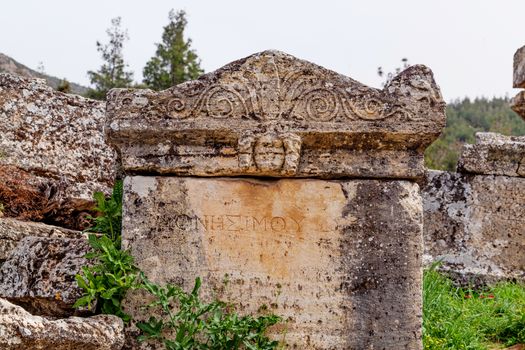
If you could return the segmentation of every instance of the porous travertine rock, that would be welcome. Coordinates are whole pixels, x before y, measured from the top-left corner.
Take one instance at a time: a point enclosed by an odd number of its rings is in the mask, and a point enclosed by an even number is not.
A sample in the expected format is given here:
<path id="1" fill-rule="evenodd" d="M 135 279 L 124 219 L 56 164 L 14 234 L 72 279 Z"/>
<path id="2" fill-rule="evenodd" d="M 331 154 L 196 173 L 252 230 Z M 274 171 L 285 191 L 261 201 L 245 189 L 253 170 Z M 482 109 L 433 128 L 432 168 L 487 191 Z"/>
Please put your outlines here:
<path id="1" fill-rule="evenodd" d="M 485 175 L 474 175 L 434 171 L 429 171 L 426 182 L 422 189 L 424 207 L 425 253 L 426 262 L 442 260 L 442 269 L 450 272 L 456 280 L 462 284 L 486 284 L 501 280 L 518 280 L 525 281 L 525 199 L 525 178 L 504 176 Z"/>
<path id="2" fill-rule="evenodd" d="M 525 88 L 525 46 L 518 49 L 514 55 L 513 66 L 514 70 L 513 71 L 513 88 Z"/>
<path id="3" fill-rule="evenodd" d="M 458 172 L 467 173 L 493 175 L 518 176 L 525 177 L 525 136 L 506 136 L 496 133 L 485 132 L 481 133 L 476 133 L 476 144 L 464 144 L 458 163 Z"/>
<path id="4" fill-rule="evenodd" d="M 20 202 L 42 206 L 50 212 L 54 211 L 60 215 L 61 207 L 75 206 L 75 200 L 91 200 L 93 192 L 100 191 L 109 192 L 116 175 L 117 154 L 107 143 L 104 136 L 105 103 L 57 92 L 39 79 L 23 78 L 7 74 L 0 74 L 0 200 L 4 207 L 4 212 L 12 216 L 23 216 L 23 206 L 17 201 L 21 197 Z M 11 181 L 7 189 L 3 189 L 7 181 Z M 82 201 L 77 204 L 82 207 L 87 204 Z M 16 191 L 19 186 L 24 191 Z M 15 208 L 10 207 L 11 202 Z"/>
<path id="5" fill-rule="evenodd" d="M 56 238 L 81 238 L 85 235 L 79 231 L 70 230 L 60 227 L 33 222 L 22 221 L 10 218 L 0 218 L 0 262 L 2 262 L 8 258 L 12 251 L 23 238 L 30 236 Z"/>
<path id="6" fill-rule="evenodd" d="M 285 338 L 291 349 L 419 349 L 421 334 L 421 276 L 422 230 L 421 202 L 418 185 L 409 181 L 285 179 L 271 181 L 250 179 L 170 177 L 134 177 L 126 177 L 123 231 L 123 245 L 131 250 L 139 267 L 156 283 L 178 283 L 190 291 L 197 276 L 203 277 L 204 298 L 216 297 L 235 303 L 242 314 L 255 314 L 264 306 L 285 319 L 287 323 L 273 329 L 271 333 L 275 339 Z M 128 299 L 126 307 L 137 319 L 148 317 L 141 308 L 145 302 L 142 296 L 134 295 Z"/>
<path id="7" fill-rule="evenodd" d="M 18 245 L 7 260 L 0 268 L 0 297 L 22 306 L 34 314 L 54 316 L 68 316 L 78 312 L 71 307 L 82 294 L 82 290 L 77 286 L 75 275 L 81 271 L 81 267 L 89 265 L 84 256 L 90 249 L 86 239 L 53 238 L 39 237 L 26 237 Z"/>
<path id="8" fill-rule="evenodd" d="M 108 95 L 108 109 L 107 129 L 111 142 L 121 150 L 124 169 L 130 173 L 211 176 L 230 176 L 243 175 L 285 177 L 324 177 L 415 178 L 424 174 L 423 151 L 440 133 L 445 124 L 445 105 L 430 69 L 421 65 L 412 66 L 397 76 L 382 90 L 368 87 L 350 78 L 278 51 L 265 51 L 231 63 L 194 81 L 184 83 L 158 93 L 150 90 L 114 89 Z"/>
<path id="9" fill-rule="evenodd" d="M 122 348 L 124 341 L 123 323 L 121 319 L 115 316 L 107 315 L 99 315 L 88 318 L 71 317 L 66 319 L 50 319 L 32 315 L 19 306 L 14 305 L 3 299 L 0 299 L 0 348 L 4 350 L 118 350 Z"/>

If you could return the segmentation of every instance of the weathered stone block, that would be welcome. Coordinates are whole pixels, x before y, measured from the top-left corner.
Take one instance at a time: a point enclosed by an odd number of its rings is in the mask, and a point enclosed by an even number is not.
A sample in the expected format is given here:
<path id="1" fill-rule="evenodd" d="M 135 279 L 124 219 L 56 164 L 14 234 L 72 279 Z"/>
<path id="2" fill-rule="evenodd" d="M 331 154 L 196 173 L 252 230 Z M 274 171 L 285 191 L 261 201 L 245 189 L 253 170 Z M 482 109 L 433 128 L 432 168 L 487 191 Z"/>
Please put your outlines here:
<path id="1" fill-rule="evenodd" d="M 79 96 L 65 94 L 55 91 L 42 80 L 38 79 L 23 78 L 7 74 L 0 74 L 0 199 L 3 203 L 6 212 L 14 216 L 24 215 L 21 204 L 16 208 L 10 208 L 11 202 L 15 203 L 20 196 L 20 201 L 37 206 L 41 203 L 34 203 L 38 199 L 51 210 L 59 211 L 62 206 L 75 205 L 75 199 L 91 200 L 93 192 L 100 191 L 109 192 L 116 175 L 117 154 L 107 143 L 104 136 L 105 104 L 99 101 L 86 99 Z M 5 194 L 6 198 L 2 198 L 2 186 L 9 179 L 23 178 L 22 184 L 14 182 L 9 185 L 15 197 Z M 27 193 L 31 194 L 24 199 L 22 194 Z M 81 201 L 80 207 L 87 204 Z M 17 191 L 19 186 L 24 191 Z"/>
<path id="2" fill-rule="evenodd" d="M 524 46 L 518 49 L 514 55 L 514 59 L 513 66 L 514 69 L 513 74 L 513 88 L 525 88 L 525 46 Z"/>
<path id="3" fill-rule="evenodd" d="M 123 323 L 121 319 L 115 316 L 107 315 L 99 315 L 88 318 L 71 317 L 66 319 L 47 319 L 43 317 L 32 315 L 19 306 L 14 305 L 3 299 L 0 299 L 0 348 L 4 350 L 101 350 L 118 350 L 122 348 L 124 341 Z"/>
<path id="4" fill-rule="evenodd" d="M 511 102 L 511 106 L 512 110 L 522 117 L 525 121 L 525 91 L 521 91 L 513 98 Z"/>
<path id="5" fill-rule="evenodd" d="M 81 271 L 81 267 L 88 265 L 88 261 L 83 257 L 90 249 L 86 239 L 51 238 L 37 237 L 26 237 L 17 246 L 9 258 L 0 268 L 0 297 L 22 306 L 34 314 L 49 316 L 68 316 L 79 312 L 71 307 L 83 293 L 76 283 L 75 275 Z"/>
<path id="6" fill-rule="evenodd" d="M 172 282 L 191 289 L 196 276 L 203 277 L 205 298 L 218 297 L 235 303 L 242 313 L 254 314 L 265 304 L 271 311 L 284 317 L 286 325 L 272 329 L 273 337 L 280 339 L 286 327 L 286 341 L 292 349 L 421 349 L 421 314 L 422 207 L 418 184 L 407 181 L 291 179 L 267 180 L 221 178 L 159 177 L 132 176 L 125 179 L 125 202 L 123 226 L 123 245 L 130 249 L 138 265 L 154 281 L 159 283 Z M 130 312 L 139 317 L 144 300 L 139 297 L 131 297 L 127 304 Z"/>
<path id="7" fill-rule="evenodd" d="M 459 281 L 465 284 L 474 282 L 483 284 L 505 279 L 516 279 L 525 281 L 525 200 L 525 179 L 520 177 L 472 175 L 432 171 L 428 175 L 422 193 L 424 206 L 425 256 L 427 261 L 442 260 L 444 269 L 453 272 Z"/>
<path id="8" fill-rule="evenodd" d="M 235 176 L 242 175 L 284 177 L 318 177 L 327 178 L 350 177 L 385 178 L 416 178 L 424 174 L 423 151 L 440 133 L 445 124 L 444 103 L 430 69 L 421 65 L 412 66 L 397 76 L 382 90 L 368 87 L 352 79 L 278 51 L 265 51 L 231 63 L 194 81 L 183 83 L 161 92 L 148 90 L 114 89 L 108 95 L 108 112 L 107 129 L 111 142 L 121 150 L 123 166 L 128 173 L 210 176 Z"/>
<path id="9" fill-rule="evenodd" d="M 485 132 L 487 133 L 476 133 L 476 144 L 465 144 L 458 162 L 458 172 L 492 175 L 518 176 L 525 177 L 525 137 L 507 136 L 495 133 Z"/>
<path id="10" fill-rule="evenodd" d="M 56 238 L 81 238 L 85 235 L 79 231 L 69 230 L 64 228 L 41 223 L 29 222 L 8 218 L 0 218 L 0 262 L 2 262 L 8 258 L 11 253 L 22 239 L 30 236 Z"/>

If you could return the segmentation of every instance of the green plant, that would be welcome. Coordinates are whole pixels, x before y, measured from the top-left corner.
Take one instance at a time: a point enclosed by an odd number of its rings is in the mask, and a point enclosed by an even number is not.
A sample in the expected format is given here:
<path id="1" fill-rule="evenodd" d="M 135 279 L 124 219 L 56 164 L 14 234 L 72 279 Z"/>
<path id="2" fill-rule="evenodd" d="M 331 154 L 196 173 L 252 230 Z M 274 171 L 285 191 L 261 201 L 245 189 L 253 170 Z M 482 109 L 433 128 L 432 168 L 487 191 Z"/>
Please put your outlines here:
<path id="1" fill-rule="evenodd" d="M 115 243 L 116 247 L 120 250 L 121 240 L 122 218 L 122 208 L 123 186 L 122 181 L 118 180 L 115 183 L 111 196 L 107 199 L 103 192 L 95 192 L 93 196 L 96 202 L 95 211 L 99 212 L 100 215 L 96 217 L 89 217 L 94 221 L 94 225 L 86 231 L 93 232 L 102 233 Z"/>
<path id="2" fill-rule="evenodd" d="M 201 284 L 200 278 L 196 278 L 194 287 L 191 293 L 187 293 L 177 286 L 169 285 L 162 287 L 152 283 L 142 276 L 142 287 L 157 299 L 147 307 L 157 307 L 164 317 L 152 317 L 146 322 L 137 322 L 137 327 L 145 334 L 138 339 L 142 341 L 157 340 L 164 344 L 166 349 L 171 350 L 233 350 L 237 349 L 260 350 L 267 350 L 276 349 L 279 343 L 268 338 L 265 333 L 269 327 L 281 321 L 281 318 L 275 315 L 265 315 L 255 318 L 251 316 L 239 316 L 234 312 L 232 306 L 219 301 L 204 303 L 199 298 L 199 291 Z"/>
<path id="3" fill-rule="evenodd" d="M 124 43 L 129 39 L 127 31 L 121 28 L 121 17 L 116 17 L 111 20 L 111 26 L 106 32 L 110 41 L 106 44 L 96 41 L 97 51 L 102 55 L 103 65 L 96 71 L 88 71 L 88 75 L 91 83 L 94 87 L 89 89 L 87 93 L 87 97 L 98 99 L 105 99 L 107 92 L 113 88 L 120 88 L 131 87 L 133 84 L 133 72 L 127 70 L 128 65 L 125 62 L 123 52 Z"/>
<path id="4" fill-rule="evenodd" d="M 459 288 L 454 286 L 451 280 L 439 273 L 434 265 L 424 273 L 423 297 L 424 301 L 423 314 L 423 338 L 425 350 L 460 349 L 485 350 L 492 348 L 494 343 L 501 343 L 508 346 L 525 342 L 525 285 L 516 283 L 501 283 L 483 290 L 477 290 Z"/>
<path id="5" fill-rule="evenodd" d="M 100 238 L 95 234 L 90 234 L 88 239 L 93 252 L 86 254 L 86 258 L 94 261 L 94 265 L 82 267 L 82 274 L 76 274 L 77 285 L 84 290 L 84 295 L 75 303 L 74 307 L 92 307 L 95 303 L 97 312 L 116 315 L 129 322 L 130 318 L 122 309 L 121 303 L 128 290 L 137 286 L 137 278 L 138 270 L 134 264 L 133 258 L 127 251 L 121 250 L 121 239 L 122 205 L 123 185 L 122 181 L 116 181 L 111 196 L 107 199 L 103 192 L 96 192 L 93 196 L 97 203 L 95 210 L 101 214 L 93 218 L 94 226 L 87 231 L 100 233 Z"/>
<path id="6" fill-rule="evenodd" d="M 195 79 L 203 73 L 198 56 L 195 51 L 191 47 L 192 43 L 191 39 L 186 39 L 184 34 L 187 24 L 186 13 L 183 11 L 177 11 L 171 10 L 169 13 L 169 23 L 163 28 L 162 41 L 161 43 L 156 44 L 157 48 L 154 56 L 148 61 L 143 70 L 143 83 L 148 87 L 155 90 L 163 90 L 186 81 Z"/>
<path id="7" fill-rule="evenodd" d="M 105 236 L 98 237 L 94 234 L 89 234 L 89 242 L 93 251 L 87 254 L 86 258 L 96 260 L 95 265 L 82 267 L 82 274 L 76 274 L 77 285 L 84 290 L 84 295 L 75 303 L 74 307 L 82 307 L 87 306 L 91 308 L 93 304 L 96 304 L 96 311 L 99 313 L 116 315 L 122 318 L 126 323 L 132 318 L 123 311 L 121 302 L 129 289 L 136 288 L 139 283 L 137 279 L 138 270 L 134 264 L 133 257 L 126 251 L 118 249 L 114 241 Z"/>
<path id="8" fill-rule="evenodd" d="M 94 262 L 94 265 L 82 267 L 82 273 L 76 275 L 76 282 L 85 294 L 74 303 L 77 308 L 96 305 L 96 313 L 113 314 L 118 316 L 128 323 L 132 318 L 122 310 L 122 301 L 130 289 L 142 288 L 157 299 L 148 307 L 159 307 L 164 317 L 157 318 L 151 317 L 148 322 L 141 322 L 137 324 L 144 334 L 139 338 L 143 341 L 154 339 L 163 343 L 168 350 L 199 350 L 204 349 L 215 350 L 232 349 L 265 350 L 276 349 L 278 342 L 271 340 L 264 335 L 266 329 L 282 320 L 278 316 L 268 315 L 256 317 L 246 316 L 241 317 L 234 313 L 232 306 L 219 301 L 204 304 L 199 298 L 198 292 L 201 286 L 200 278 L 197 278 L 192 293 L 186 293 L 179 287 L 171 285 L 160 286 L 149 281 L 135 265 L 130 253 L 121 249 L 122 191 L 122 182 L 118 181 L 115 185 L 111 196 L 107 199 L 101 191 L 94 194 L 97 205 L 95 209 L 101 214 L 93 219 L 94 225 L 89 231 L 100 233 L 100 238 L 95 234 L 89 234 L 89 241 L 92 251 L 85 256 Z M 175 335 L 173 340 L 165 336 L 172 331 Z"/>

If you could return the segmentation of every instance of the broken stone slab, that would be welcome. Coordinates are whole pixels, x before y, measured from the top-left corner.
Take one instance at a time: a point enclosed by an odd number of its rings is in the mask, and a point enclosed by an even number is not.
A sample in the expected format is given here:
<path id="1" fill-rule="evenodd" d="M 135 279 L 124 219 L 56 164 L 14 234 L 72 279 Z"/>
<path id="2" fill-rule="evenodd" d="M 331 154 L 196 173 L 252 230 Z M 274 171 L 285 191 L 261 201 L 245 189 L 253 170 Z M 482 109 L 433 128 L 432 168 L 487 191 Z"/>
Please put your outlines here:
<path id="1" fill-rule="evenodd" d="M 161 92 L 148 90 L 114 89 L 108 94 L 107 115 L 107 131 L 110 141 L 120 149 L 124 169 L 131 174 L 162 174 L 204 176 L 236 176 L 241 175 L 283 177 L 315 177 L 326 178 L 353 177 L 414 179 L 424 174 L 423 151 L 440 133 L 445 124 L 445 104 L 430 69 L 421 65 L 412 66 L 398 75 L 382 90 L 368 87 L 350 78 L 278 51 L 265 51 L 231 63 L 194 81 L 183 83 Z"/>
<path id="2" fill-rule="evenodd" d="M 513 71 L 513 88 L 525 88 L 525 46 L 518 49 L 514 55 L 513 66 L 514 70 Z"/>
<path id="3" fill-rule="evenodd" d="M 525 177 L 525 136 L 505 136 L 500 134 L 487 132 L 488 133 L 476 133 L 476 144 L 464 144 L 458 163 L 458 172 L 492 175 L 499 175 Z"/>
<path id="4" fill-rule="evenodd" d="M 266 306 L 271 312 L 281 316 L 287 322 L 271 329 L 270 336 L 278 341 L 284 337 L 290 349 L 314 350 L 379 349 L 421 349 L 421 306 L 422 208 L 418 185 L 412 181 L 288 179 L 276 180 L 245 178 L 152 177 L 132 176 L 125 179 L 124 192 L 123 245 L 131 251 L 138 265 L 152 281 L 162 284 L 169 282 L 191 290 L 196 276 L 203 279 L 202 297 L 209 300 L 215 297 L 234 304 L 240 313 L 253 315 Z M 126 301 L 126 310 L 137 319 L 147 319 L 150 315 L 142 307 L 146 301 L 139 295 L 131 294 Z"/>
<path id="5" fill-rule="evenodd" d="M 75 275 L 81 271 L 81 267 L 89 265 L 88 259 L 83 258 L 90 248 L 87 239 L 54 238 L 40 237 L 25 237 L 18 245 L 9 257 L 0 268 L 0 297 L 22 306 L 31 313 L 39 315 L 60 317 L 89 312 L 87 310 L 79 311 L 72 308 L 77 299 L 81 297 L 84 292 L 77 286 Z"/>
<path id="6" fill-rule="evenodd" d="M 60 227 L 34 222 L 22 221 L 10 218 L 0 218 L 0 262 L 2 262 L 8 258 L 12 251 L 23 238 L 30 236 L 56 238 L 73 238 L 78 239 L 84 237 L 84 233 L 79 231 L 71 230 Z"/>
<path id="7" fill-rule="evenodd" d="M 17 217 L 24 217 L 24 208 L 30 210 L 32 206 L 43 207 L 39 210 L 55 215 L 70 216 L 71 206 L 79 205 L 82 212 L 87 201 L 91 202 L 92 194 L 97 191 L 109 193 L 117 173 L 117 154 L 106 141 L 104 133 L 105 103 L 55 91 L 40 79 L 24 78 L 8 74 L 0 74 L 0 201 L 3 205 L 6 216 Z M 36 212 L 37 219 L 25 216 L 30 220 L 40 220 Z M 62 206 L 66 212 L 61 214 Z"/>
<path id="8" fill-rule="evenodd" d="M 429 264 L 435 261 L 441 261 L 440 269 L 447 272 L 459 284 L 468 286 L 477 285 L 487 285 L 504 280 L 517 280 L 525 282 L 525 210 L 525 178 L 506 176 L 465 174 L 436 171 L 429 171 L 422 189 L 424 212 L 424 222 L 425 262 Z"/>
<path id="9" fill-rule="evenodd" d="M 122 348 L 124 343 L 124 325 L 120 318 L 110 315 L 98 315 L 87 318 L 73 317 L 65 319 L 49 319 L 31 314 L 19 306 L 14 305 L 5 300 L 0 298 L 0 348 L 4 350 L 46 350 L 50 349 L 57 350 L 118 350 Z"/>

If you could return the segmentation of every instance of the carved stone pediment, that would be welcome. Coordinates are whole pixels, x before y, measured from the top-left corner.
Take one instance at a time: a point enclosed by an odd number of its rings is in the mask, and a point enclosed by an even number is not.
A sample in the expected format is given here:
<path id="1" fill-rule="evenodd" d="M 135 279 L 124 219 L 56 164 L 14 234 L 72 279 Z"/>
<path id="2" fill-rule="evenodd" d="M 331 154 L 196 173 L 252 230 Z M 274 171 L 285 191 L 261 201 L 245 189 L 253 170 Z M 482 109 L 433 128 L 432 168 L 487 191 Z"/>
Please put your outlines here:
<path id="1" fill-rule="evenodd" d="M 136 173 L 167 173 L 185 175 L 212 176 L 245 175 L 315 177 L 390 177 L 413 178 L 423 173 L 422 152 L 438 136 L 445 124 L 444 103 L 431 71 L 424 66 L 418 65 L 409 68 L 397 76 L 382 90 L 368 87 L 350 78 L 281 52 L 265 51 L 231 63 L 216 71 L 160 92 L 148 90 L 114 89 L 108 95 L 108 111 L 107 132 L 111 141 L 121 150 L 125 171 Z"/>

